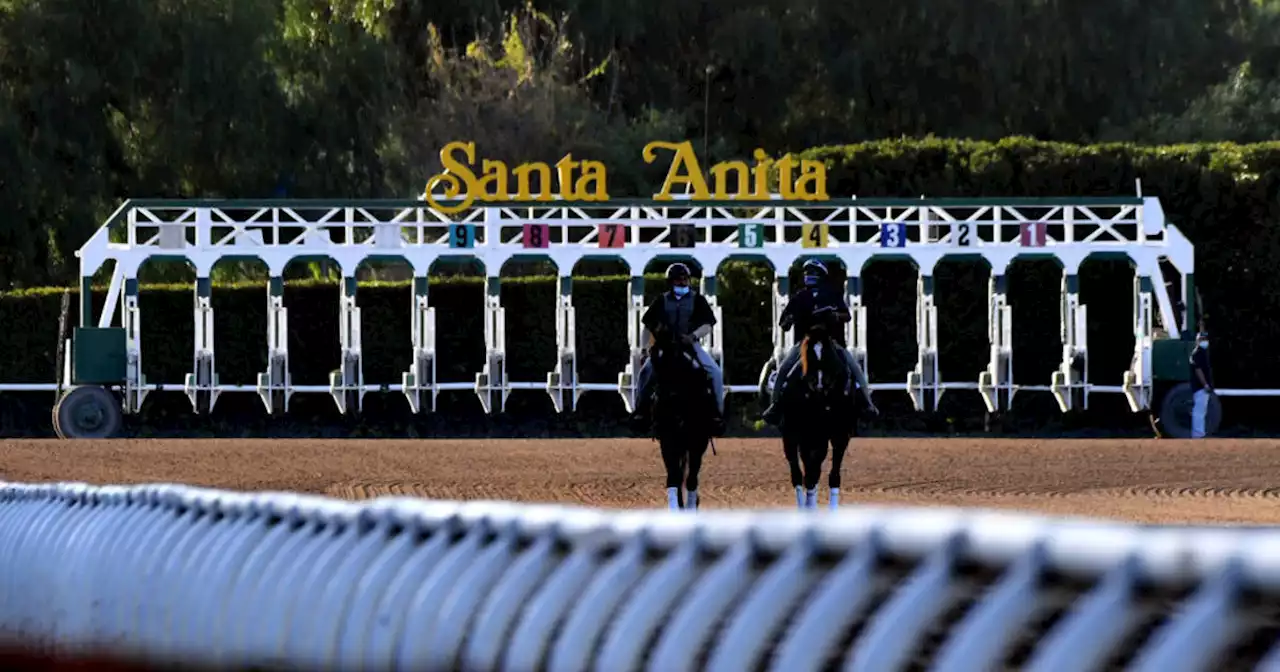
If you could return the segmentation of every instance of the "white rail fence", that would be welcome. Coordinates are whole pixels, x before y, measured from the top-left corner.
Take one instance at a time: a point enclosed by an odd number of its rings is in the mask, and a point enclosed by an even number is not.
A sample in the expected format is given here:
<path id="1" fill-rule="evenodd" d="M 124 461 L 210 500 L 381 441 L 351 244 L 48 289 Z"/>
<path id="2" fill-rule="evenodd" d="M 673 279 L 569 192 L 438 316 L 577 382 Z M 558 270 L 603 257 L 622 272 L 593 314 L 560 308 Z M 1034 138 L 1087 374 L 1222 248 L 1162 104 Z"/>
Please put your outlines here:
<path id="1" fill-rule="evenodd" d="M 239 494 L 179 486 L 95 487 L 79 484 L 2 484 L 0 488 L 0 632 L 25 642 L 67 652 L 103 646 L 151 663 L 196 662 L 216 668 L 271 667 L 313 670 L 716 670 L 1053 670 L 1136 669 L 1141 670 L 1280 669 L 1277 612 L 1280 608 L 1280 531 L 1157 528 L 966 510 L 850 508 L 842 512 L 616 512 L 495 502 L 458 503 L 387 499 L 356 503 L 287 494 Z"/>

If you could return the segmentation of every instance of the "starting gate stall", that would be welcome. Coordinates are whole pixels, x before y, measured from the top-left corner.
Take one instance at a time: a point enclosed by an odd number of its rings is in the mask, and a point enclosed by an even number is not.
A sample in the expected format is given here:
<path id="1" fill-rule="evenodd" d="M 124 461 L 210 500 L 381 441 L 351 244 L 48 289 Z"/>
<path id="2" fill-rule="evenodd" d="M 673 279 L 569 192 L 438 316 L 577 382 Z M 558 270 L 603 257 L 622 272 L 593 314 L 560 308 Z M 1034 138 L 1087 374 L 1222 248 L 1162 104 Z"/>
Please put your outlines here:
<path id="1" fill-rule="evenodd" d="M 1156 379 L 1185 363 L 1195 328 L 1194 247 L 1165 217 L 1157 197 L 1056 198 L 767 200 L 696 201 L 676 196 L 672 200 L 484 203 L 447 214 L 423 201 L 215 200 L 138 200 L 126 202 L 77 253 L 81 266 L 81 305 L 64 379 L 59 385 L 0 386 L 0 390 L 69 389 L 54 414 L 60 436 L 95 436 L 116 430 L 119 412 L 136 413 L 150 390 L 181 388 L 197 413 L 210 411 L 223 393 L 257 393 L 268 412 L 286 411 L 293 393 L 329 393 L 342 413 L 358 412 L 368 391 L 403 393 L 413 411 L 434 410 L 440 390 L 472 389 L 488 412 L 500 411 L 513 390 L 538 390 L 550 395 L 557 412 L 572 410 L 584 392 L 607 391 L 621 395 L 628 409 L 634 405 L 636 375 L 642 363 L 643 268 L 658 258 L 693 258 L 703 271 L 702 288 L 719 321 L 705 345 L 716 361 L 724 362 L 721 308 L 717 301 L 716 271 L 728 259 L 766 260 L 774 270 L 773 367 L 793 340 L 775 324 L 789 294 L 787 273 L 797 261 L 814 256 L 838 259 L 848 269 L 847 294 L 853 315 L 846 332 L 848 348 L 863 368 L 874 367 L 875 354 L 867 350 L 867 309 L 862 300 L 861 270 L 871 259 L 885 256 L 909 259 L 917 267 L 917 362 L 904 382 L 872 385 L 872 389 L 906 391 L 918 411 L 930 411 L 947 390 L 977 390 L 991 412 L 1007 409 L 1017 391 L 1050 391 L 1063 411 L 1087 406 L 1091 393 L 1123 393 L 1135 412 L 1153 407 Z M 292 385 L 287 344 L 288 309 L 283 300 L 283 271 L 291 259 L 328 256 L 343 270 L 340 319 L 341 363 L 326 386 Z M 254 385 L 221 385 L 216 372 L 210 273 L 218 260 L 255 257 L 267 265 L 268 364 Z M 194 310 L 195 340 L 191 373 L 178 385 L 151 383 L 143 377 L 137 273 L 144 261 L 159 258 L 185 258 L 196 270 Z M 601 257 L 623 260 L 633 277 L 627 292 L 629 361 L 614 381 L 582 381 L 577 374 L 571 271 L 580 260 Z M 940 260 L 951 255 L 983 258 L 992 270 L 988 289 L 989 363 L 976 381 L 942 381 L 938 374 L 937 312 L 932 273 Z M 506 261 L 532 258 L 551 260 L 561 277 L 555 306 L 557 358 L 545 381 L 509 381 L 506 370 L 505 315 L 498 276 Z M 398 383 L 364 380 L 355 272 L 364 260 L 395 258 L 413 268 L 411 364 Z M 1061 266 L 1062 363 L 1049 381 L 1017 385 L 1013 376 L 1012 311 L 1006 300 L 1005 271 L 1016 258 L 1054 258 Z M 1078 269 L 1088 256 L 1123 255 L 1135 266 L 1134 357 L 1120 387 L 1089 383 L 1086 308 L 1079 299 Z M 469 257 L 485 267 L 485 362 L 472 383 L 437 382 L 436 317 L 430 300 L 428 274 L 436 260 Z M 109 259 L 116 264 L 104 311 L 95 320 L 89 295 L 90 280 Z M 1171 299 L 1160 265 L 1166 259 L 1181 276 Z M 760 383 L 725 385 L 729 393 L 759 393 Z M 117 305 L 121 312 L 119 326 L 112 326 Z"/>

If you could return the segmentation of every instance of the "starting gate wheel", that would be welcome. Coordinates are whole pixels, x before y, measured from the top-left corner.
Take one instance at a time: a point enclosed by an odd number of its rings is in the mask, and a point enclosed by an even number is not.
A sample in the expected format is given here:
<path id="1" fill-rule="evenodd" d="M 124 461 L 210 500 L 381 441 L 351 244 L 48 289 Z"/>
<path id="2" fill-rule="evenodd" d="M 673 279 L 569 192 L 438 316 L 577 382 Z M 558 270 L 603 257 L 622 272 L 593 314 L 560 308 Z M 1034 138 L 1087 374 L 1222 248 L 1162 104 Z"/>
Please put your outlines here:
<path id="1" fill-rule="evenodd" d="M 110 438 L 119 433 L 122 423 L 122 410 L 119 400 L 110 391 L 98 386 L 83 386 L 72 389 L 57 402 L 54 409 L 54 430 L 61 439 L 99 439 Z"/>
<path id="2" fill-rule="evenodd" d="M 69 437 L 64 435 L 59 425 L 58 415 L 62 400 L 66 395 L 64 394 L 58 398 L 51 410 L 51 423 L 56 435 L 59 439 L 65 439 Z"/>
<path id="3" fill-rule="evenodd" d="M 1163 436 L 1180 439 L 1191 438 L 1191 414 L 1194 403 L 1194 395 L 1189 382 L 1183 382 L 1170 389 L 1162 401 L 1159 419 L 1159 431 Z M 1220 398 L 1211 394 L 1205 420 L 1205 432 L 1207 437 L 1215 434 L 1220 424 L 1222 412 Z"/>

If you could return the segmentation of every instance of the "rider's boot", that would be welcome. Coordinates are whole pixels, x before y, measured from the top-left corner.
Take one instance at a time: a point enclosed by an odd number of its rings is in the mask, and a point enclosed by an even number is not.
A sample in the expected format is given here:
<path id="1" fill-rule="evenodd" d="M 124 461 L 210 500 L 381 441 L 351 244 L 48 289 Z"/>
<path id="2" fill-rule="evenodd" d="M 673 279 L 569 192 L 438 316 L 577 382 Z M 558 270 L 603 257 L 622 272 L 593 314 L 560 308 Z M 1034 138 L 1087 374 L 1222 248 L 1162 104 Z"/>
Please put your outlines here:
<path id="1" fill-rule="evenodd" d="M 631 415 L 629 419 L 632 432 L 639 435 L 642 435 L 650 431 L 652 420 L 650 413 L 650 400 L 645 396 L 637 395 L 635 411 Z"/>
<path id="2" fill-rule="evenodd" d="M 762 420 L 769 424 L 776 425 L 780 423 L 781 419 L 781 410 L 778 403 L 771 403 L 769 407 L 762 413 Z"/>
<path id="3" fill-rule="evenodd" d="M 762 414 L 762 418 L 766 423 L 774 425 L 779 425 L 782 419 L 781 401 L 784 391 L 783 387 L 787 381 L 780 376 L 775 383 L 777 389 L 772 393 L 769 405 Z"/>
<path id="4" fill-rule="evenodd" d="M 717 437 L 723 436 L 726 430 L 726 422 L 721 412 L 718 409 L 713 411 L 711 421 L 712 434 Z"/>
<path id="5" fill-rule="evenodd" d="M 630 418 L 633 428 L 637 428 L 648 424 L 649 416 L 651 385 L 651 381 L 646 381 L 646 384 L 639 387 L 636 392 L 635 403 L 635 409 Z"/>
<path id="6" fill-rule="evenodd" d="M 630 429 L 633 434 L 637 436 L 646 436 L 651 430 L 651 424 L 647 415 L 640 411 L 632 414 L 629 420 Z"/>

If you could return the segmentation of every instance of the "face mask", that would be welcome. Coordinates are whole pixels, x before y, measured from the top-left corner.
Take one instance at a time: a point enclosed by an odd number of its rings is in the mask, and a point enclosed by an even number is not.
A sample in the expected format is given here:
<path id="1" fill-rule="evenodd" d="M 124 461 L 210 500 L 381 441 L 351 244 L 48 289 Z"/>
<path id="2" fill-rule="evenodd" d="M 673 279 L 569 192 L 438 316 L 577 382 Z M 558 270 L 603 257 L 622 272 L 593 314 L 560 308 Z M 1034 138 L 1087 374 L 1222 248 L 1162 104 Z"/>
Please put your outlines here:
<path id="1" fill-rule="evenodd" d="M 1201 340 L 1198 344 L 1200 348 L 1205 349 L 1207 350 L 1209 346 L 1209 342 L 1206 340 Z"/>
<path id="2" fill-rule="evenodd" d="M 689 286 L 675 286 L 673 289 L 674 294 L 678 297 L 682 297 L 686 295 L 689 291 Z"/>
<path id="3" fill-rule="evenodd" d="M 819 278 L 815 276 L 804 276 L 804 282 L 805 286 L 810 287 L 816 287 L 819 283 Z"/>

